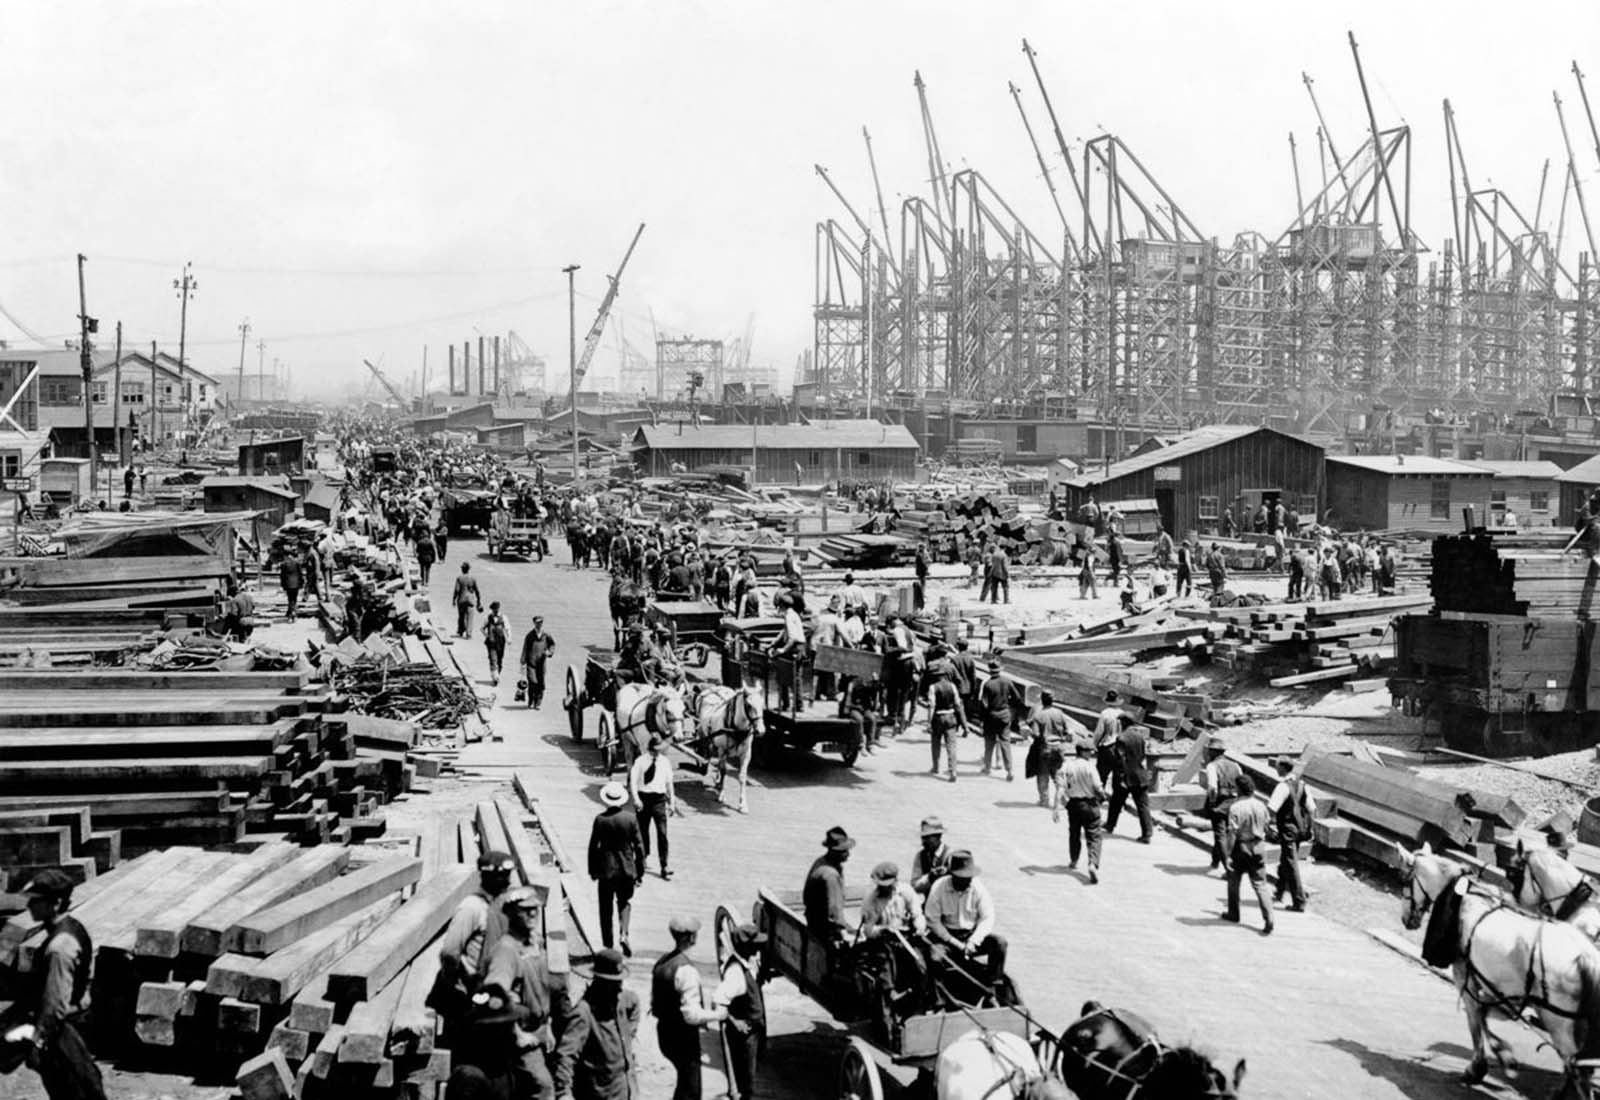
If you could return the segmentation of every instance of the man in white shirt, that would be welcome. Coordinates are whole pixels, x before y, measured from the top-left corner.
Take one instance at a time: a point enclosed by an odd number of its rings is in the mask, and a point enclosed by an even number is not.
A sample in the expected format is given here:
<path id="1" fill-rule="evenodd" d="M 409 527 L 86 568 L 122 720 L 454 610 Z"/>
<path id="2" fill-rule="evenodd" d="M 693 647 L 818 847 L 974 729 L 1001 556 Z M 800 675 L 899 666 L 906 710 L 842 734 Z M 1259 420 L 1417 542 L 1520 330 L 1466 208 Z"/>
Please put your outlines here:
<path id="1" fill-rule="evenodd" d="M 853 573 L 847 573 L 844 578 L 844 582 L 838 594 L 846 612 L 854 608 L 868 609 L 868 603 L 867 593 L 862 587 L 856 584 Z"/>
<path id="2" fill-rule="evenodd" d="M 652 822 L 657 836 L 660 872 L 663 880 L 671 880 L 672 874 L 669 868 L 668 816 L 677 814 L 672 760 L 666 755 L 666 741 L 658 735 L 651 735 L 647 752 L 636 759 L 629 775 L 629 790 L 639 819 L 645 859 L 650 855 Z"/>
<path id="3" fill-rule="evenodd" d="M 887 931 L 924 936 L 928 929 L 922 901 L 909 885 L 900 882 L 898 866 L 889 860 L 876 865 L 871 874 L 875 889 L 864 897 L 861 908 L 861 930 L 864 937 L 872 938 Z"/>
<path id="4" fill-rule="evenodd" d="M 674 1100 L 699 1100 L 702 1083 L 699 1031 L 708 1023 L 725 1019 L 728 1013 L 723 1007 L 704 1008 L 699 974 L 688 953 L 697 940 L 700 924 L 698 918 L 675 916 L 668 923 L 675 947 L 654 965 L 651 982 L 651 1012 L 657 1018 L 658 1042 L 661 1051 L 675 1070 Z"/>
<path id="5" fill-rule="evenodd" d="M 724 1033 L 731 1058 L 730 1100 L 751 1100 L 756 1065 L 766 1041 L 766 1018 L 764 996 L 761 986 L 761 948 L 769 938 L 753 924 L 742 924 L 731 935 L 729 957 L 723 967 L 721 980 L 714 993 L 713 1004 L 725 1012 Z"/>
<path id="6" fill-rule="evenodd" d="M 1268 811 L 1273 820 L 1280 851 L 1276 889 L 1274 901 L 1281 903 L 1285 894 L 1289 895 L 1292 910 L 1298 912 L 1305 910 L 1306 895 L 1300 870 L 1298 848 L 1300 843 L 1311 838 L 1311 824 L 1315 816 L 1315 799 L 1303 780 L 1294 774 L 1295 760 L 1282 755 L 1273 762 L 1279 778 L 1268 801 Z"/>
<path id="7" fill-rule="evenodd" d="M 924 908 L 935 961 L 952 963 L 970 974 L 976 965 L 979 977 L 992 988 L 1003 978 L 1007 948 L 1006 939 L 994 933 L 995 917 L 993 902 L 986 888 L 975 879 L 979 872 L 971 851 L 959 850 L 952 855 L 949 873 L 935 882 L 931 888 Z"/>
<path id="8" fill-rule="evenodd" d="M 842 640 L 840 634 L 841 622 L 840 611 L 843 602 L 837 594 L 829 598 L 827 606 L 817 613 L 811 640 L 812 650 L 824 646 L 839 646 Z M 837 676 L 835 672 L 819 670 L 815 672 L 815 694 L 818 699 L 832 699 L 836 696 Z"/>

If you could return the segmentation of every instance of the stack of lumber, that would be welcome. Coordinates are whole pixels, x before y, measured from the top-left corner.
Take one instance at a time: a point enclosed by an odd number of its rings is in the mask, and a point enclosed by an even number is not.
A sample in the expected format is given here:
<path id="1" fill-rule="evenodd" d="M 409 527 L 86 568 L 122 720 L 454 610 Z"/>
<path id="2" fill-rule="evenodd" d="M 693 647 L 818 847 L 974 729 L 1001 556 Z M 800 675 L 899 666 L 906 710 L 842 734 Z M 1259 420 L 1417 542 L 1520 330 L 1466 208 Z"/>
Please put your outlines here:
<path id="1" fill-rule="evenodd" d="M 837 568 L 870 569 L 887 568 L 911 563 L 915 557 L 917 540 L 894 535 L 862 534 L 833 535 L 822 540 L 813 550 L 820 564 Z"/>
<path id="2" fill-rule="evenodd" d="M 1184 610 L 1181 614 L 1225 626 L 1224 633 L 1209 645 L 1209 657 L 1239 672 L 1249 670 L 1268 674 L 1272 686 L 1283 687 L 1352 678 L 1365 671 L 1375 670 L 1395 654 L 1389 630 L 1394 617 L 1427 610 L 1431 600 L 1426 594 L 1415 594 L 1260 605 L 1251 607 Z"/>
<path id="3" fill-rule="evenodd" d="M 1154 689 L 1148 680 L 1134 673 L 1097 668 L 1075 657 L 1037 655 L 1011 650 L 1004 657 L 1005 672 L 1023 682 L 1052 692 L 1057 705 L 1073 716 L 1092 725 L 1105 705 L 1106 693 L 1115 689 L 1120 698 L 1120 705 L 1148 729 L 1154 740 L 1168 741 L 1190 732 L 1208 720 L 1208 704 L 1202 697 L 1171 694 Z"/>
<path id="4" fill-rule="evenodd" d="M 1031 627 L 1021 632 L 1022 641 L 1006 652 L 1039 656 L 1093 655 L 1098 656 L 1126 654 L 1140 659 L 1168 651 L 1194 653 L 1202 651 L 1225 633 L 1225 626 L 1180 615 L 1172 606 L 1172 597 L 1160 597 L 1130 611 L 1120 611 L 1100 618 L 1085 620 L 1058 631 Z"/>
<path id="5" fill-rule="evenodd" d="M 1433 541 L 1430 571 L 1430 584 L 1436 606 L 1440 611 L 1519 616 L 1589 616 L 1593 608 L 1600 571 L 1586 554 L 1563 554 L 1564 543 L 1536 536 L 1503 536 L 1480 533 L 1440 536 Z"/>

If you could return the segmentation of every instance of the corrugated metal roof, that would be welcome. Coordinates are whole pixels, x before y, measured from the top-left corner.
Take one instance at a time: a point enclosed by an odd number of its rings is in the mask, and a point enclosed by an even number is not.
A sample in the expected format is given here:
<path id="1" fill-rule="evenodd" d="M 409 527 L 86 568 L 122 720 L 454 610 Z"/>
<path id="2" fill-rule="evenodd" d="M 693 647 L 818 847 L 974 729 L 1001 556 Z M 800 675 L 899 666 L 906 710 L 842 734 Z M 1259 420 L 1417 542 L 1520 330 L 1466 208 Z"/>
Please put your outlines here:
<path id="1" fill-rule="evenodd" d="M 1486 469 L 1493 473 L 1496 477 L 1509 478 L 1544 479 L 1555 479 L 1562 471 L 1556 463 L 1548 460 L 1467 460 L 1465 464 Z"/>
<path id="2" fill-rule="evenodd" d="M 1588 459 L 1574 467 L 1557 475 L 1556 480 L 1563 483 L 1600 485 L 1600 454 Z"/>
<path id="3" fill-rule="evenodd" d="M 1326 461 L 1392 475 L 1418 475 L 1492 476 L 1492 471 L 1460 461 L 1421 455 L 1328 455 Z"/>
<path id="4" fill-rule="evenodd" d="M 836 421 L 830 426 L 800 425 L 761 425 L 754 428 L 744 425 L 684 425 L 680 433 L 678 425 L 642 425 L 634 435 L 635 443 L 656 450 L 747 450 L 753 446 L 763 449 L 886 449 L 918 450 L 920 445 L 904 425 L 887 425 L 872 421 Z"/>
<path id="5" fill-rule="evenodd" d="M 1092 464 L 1078 477 L 1068 480 L 1065 484 L 1075 488 L 1087 488 L 1158 466 L 1168 465 L 1181 458 L 1264 431 L 1269 431 L 1309 446 L 1317 446 L 1299 437 L 1257 425 L 1209 425 L 1172 438 L 1168 445 L 1112 463 L 1108 468 Z"/>

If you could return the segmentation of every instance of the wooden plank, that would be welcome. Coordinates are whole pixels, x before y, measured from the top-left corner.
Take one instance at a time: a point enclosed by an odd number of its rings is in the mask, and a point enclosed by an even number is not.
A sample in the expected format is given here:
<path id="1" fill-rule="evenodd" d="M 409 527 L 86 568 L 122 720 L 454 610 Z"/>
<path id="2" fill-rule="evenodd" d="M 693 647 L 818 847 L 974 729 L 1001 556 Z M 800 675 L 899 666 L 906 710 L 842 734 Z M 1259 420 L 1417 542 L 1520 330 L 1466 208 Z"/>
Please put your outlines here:
<path id="1" fill-rule="evenodd" d="M 390 917 L 401 903 L 397 894 L 391 894 L 259 961 L 244 975 L 239 996 L 257 1003 L 275 1005 L 286 1004 L 314 978 L 325 972 Z"/>
<path id="2" fill-rule="evenodd" d="M 344 1026 L 335 1024 L 325 1033 L 313 1052 L 311 1062 L 311 1075 L 324 1081 L 331 1073 L 336 1063 L 337 1052 L 343 1041 L 344 1035 Z"/>
<path id="3" fill-rule="evenodd" d="M 6 825 L 0 828 L 0 866 L 13 865 L 39 865 L 64 864 L 73 857 L 71 831 L 68 825 L 12 826 Z"/>
<path id="4" fill-rule="evenodd" d="M 190 920 L 184 929 L 181 942 L 182 951 L 212 958 L 222 953 L 227 931 L 249 915 L 281 903 L 337 878 L 350 862 L 350 848 L 340 845 L 320 845 L 301 852 L 285 865 L 261 877 L 244 889 L 213 905 Z"/>
<path id="5" fill-rule="evenodd" d="M 176 904 L 162 912 L 151 915 L 136 931 L 134 949 L 137 955 L 176 959 L 180 951 L 182 938 L 188 925 L 213 907 L 224 902 L 267 874 L 289 863 L 301 849 L 286 842 L 276 841 L 261 846 L 228 868 L 198 884 Z"/>
<path id="6" fill-rule="evenodd" d="M 267 1040 L 267 1049 L 276 1049 L 281 1051 L 287 1063 L 293 1067 L 299 1066 L 309 1055 L 312 1048 L 311 1033 L 281 1022 L 274 1026 Z"/>
<path id="7" fill-rule="evenodd" d="M 205 992 L 216 997 L 240 997 L 244 991 L 246 980 L 258 970 L 263 961 L 258 957 L 229 952 L 217 957 L 207 968 Z"/>
<path id="8" fill-rule="evenodd" d="M 1337 798 L 1344 793 L 1372 806 L 1387 808 L 1437 828 L 1454 842 L 1465 845 L 1476 839 L 1478 829 L 1458 800 L 1462 792 L 1454 788 L 1425 779 L 1399 768 L 1390 768 L 1325 753 L 1311 756 L 1304 761 L 1304 778 L 1318 790 Z"/>
<path id="9" fill-rule="evenodd" d="M 1336 667 L 1318 668 L 1308 672 L 1274 678 L 1268 681 L 1271 687 L 1286 687 L 1299 686 L 1312 683 L 1350 678 L 1361 672 L 1360 666 L 1353 662 Z"/>
<path id="10" fill-rule="evenodd" d="M 492 801 L 484 801 L 476 804 L 474 814 L 479 842 L 483 851 L 508 851 L 510 844 L 497 810 Z"/>
<path id="11" fill-rule="evenodd" d="M 327 976 L 325 972 L 312 978 L 295 996 L 290 1006 L 288 1021 L 291 1026 L 319 1036 L 324 1033 L 333 1025 L 337 1012 L 337 1006 L 325 998 Z"/>
<path id="12" fill-rule="evenodd" d="M 302 689 L 309 680 L 310 669 L 282 671 L 225 671 L 214 669 L 171 671 L 132 669 L 89 669 L 77 670 L 0 668 L 0 692 L 34 690 L 57 692 L 142 690 L 147 691 L 186 691 L 256 693 L 275 692 L 294 693 Z"/>
<path id="13" fill-rule="evenodd" d="M 345 1024 L 345 1038 L 337 1055 L 339 1063 L 351 1063 L 377 1065 L 387 1057 L 390 1029 L 405 984 L 403 972 L 369 999 L 358 1002 L 352 1007 Z"/>
<path id="14" fill-rule="evenodd" d="M 152 852 L 133 860 L 126 861 L 112 871 L 77 888 L 74 892 L 71 914 L 87 926 L 97 921 L 99 913 L 121 906 L 185 857 L 198 850 L 173 848 L 162 852 Z M 43 928 L 25 912 L 8 919 L 0 929 L 0 964 L 21 971 L 31 969 L 33 952 L 42 945 Z"/>
<path id="15" fill-rule="evenodd" d="M 132 951 L 139 923 L 151 915 L 163 912 L 175 905 L 197 885 L 242 858 L 232 853 L 197 852 L 173 866 L 134 899 L 119 907 L 115 913 L 106 913 L 104 921 L 97 921 L 98 927 L 88 924 L 92 939 L 99 950 Z"/>
<path id="16" fill-rule="evenodd" d="M 69 828 L 70 848 L 74 851 L 83 846 L 93 830 L 89 809 L 82 805 L 53 808 L 0 810 L 0 829 L 63 825 Z"/>
<path id="17" fill-rule="evenodd" d="M 203 780 L 242 781 L 259 780 L 272 767 L 271 757 L 198 757 L 186 759 L 160 759 L 126 758 L 62 761 L 19 761 L 11 759 L 0 765 L 0 787 L 23 788 L 46 783 L 147 785 L 152 783 Z"/>
<path id="18" fill-rule="evenodd" d="M 268 954 L 365 907 L 387 895 L 417 883 L 422 865 L 416 858 L 399 856 L 384 859 L 244 918 L 227 932 L 224 948 L 254 954 Z"/>
<path id="19" fill-rule="evenodd" d="M 275 1048 L 269 1048 L 261 1054 L 241 1063 L 235 1077 L 235 1082 L 244 1100 L 293 1100 L 293 1075 L 290 1071 L 282 1051 Z"/>
<path id="20" fill-rule="evenodd" d="M 161 817 L 218 811 L 226 807 L 229 794 L 220 784 L 205 790 L 162 792 L 80 792 L 65 794 L 33 794 L 0 796 L 0 809 L 38 809 L 83 806 L 88 808 L 98 827 L 101 817 Z"/>
<path id="21" fill-rule="evenodd" d="M 477 877 L 472 868 L 458 867 L 443 870 L 434 878 L 420 885 L 413 895 L 379 931 L 343 958 L 329 975 L 328 998 L 346 1004 L 369 999 L 390 982 L 445 926 L 460 903 L 475 888 Z"/>
<path id="22" fill-rule="evenodd" d="M 426 1004 L 440 969 L 441 935 L 421 950 L 406 970 L 403 985 L 390 1027 L 390 1053 L 396 1057 L 429 1055 L 434 1049 L 438 1025 L 436 1012 Z"/>

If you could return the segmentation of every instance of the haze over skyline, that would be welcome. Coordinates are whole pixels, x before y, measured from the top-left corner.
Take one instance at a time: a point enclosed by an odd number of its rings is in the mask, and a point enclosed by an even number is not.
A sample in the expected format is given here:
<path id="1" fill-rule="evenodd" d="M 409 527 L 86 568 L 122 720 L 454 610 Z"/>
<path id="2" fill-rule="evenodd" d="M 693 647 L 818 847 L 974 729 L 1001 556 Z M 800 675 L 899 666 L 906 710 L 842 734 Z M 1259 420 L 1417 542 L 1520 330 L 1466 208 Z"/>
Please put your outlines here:
<path id="1" fill-rule="evenodd" d="M 516 329 L 564 385 L 567 335 L 565 264 L 578 262 L 580 340 L 637 223 L 648 223 L 617 303 L 630 342 L 649 355 L 653 331 L 733 340 L 754 315 L 753 363 L 789 371 L 811 340 L 813 223 L 848 216 L 812 169 L 824 164 L 863 217 L 878 221 L 860 128 L 870 129 L 892 227 L 902 197 L 927 190 L 928 169 L 912 75 L 921 70 L 946 163 L 979 169 L 1041 238 L 1059 241 L 1061 229 L 1006 84 L 1016 82 L 1059 188 L 1067 185 L 1020 42 L 1030 39 L 1069 141 L 1111 131 L 1125 140 L 1205 235 L 1227 242 L 1246 229 L 1276 236 L 1295 215 L 1287 135 L 1295 133 L 1306 193 L 1321 185 L 1314 116 L 1299 74 L 1310 73 L 1337 147 L 1348 156 L 1368 126 L 1345 35 L 1358 37 L 1380 126 L 1412 124 L 1414 228 L 1437 259 L 1451 222 L 1439 101 L 1451 99 L 1477 187 L 1504 187 L 1531 218 L 1545 158 L 1552 158 L 1541 223 L 1554 234 L 1566 162 L 1550 92 L 1562 95 L 1579 178 L 1600 218 L 1600 157 L 1568 66 L 1600 66 L 1600 5 L 1572 0 L 1521 6 L 1510 20 L 1504 5 L 1358 2 L 1312 8 L 1269 3 L 1094 5 L 1035 3 L 601 3 L 578 5 L 379 3 L 245 5 L 97 0 L 77 5 L 11 5 L 0 17 L 9 50 L 9 108 L 1 112 L 0 307 L 52 345 L 76 334 L 75 253 L 88 254 L 89 313 L 101 319 L 100 348 L 120 318 L 129 346 L 177 350 L 179 305 L 171 283 L 190 259 L 200 286 L 189 308 L 189 360 L 214 374 L 237 367 L 240 320 L 251 318 L 250 370 L 258 338 L 293 367 L 297 389 L 324 397 L 364 380 L 363 357 L 379 362 L 404 386 L 428 345 L 435 380 L 448 342 Z M 1587 247 L 1575 197 L 1567 203 L 1565 253 Z M 609 334 L 596 363 L 617 356 Z"/>

